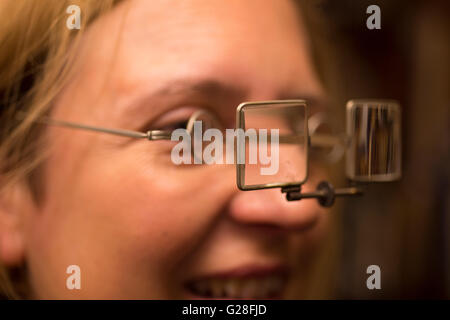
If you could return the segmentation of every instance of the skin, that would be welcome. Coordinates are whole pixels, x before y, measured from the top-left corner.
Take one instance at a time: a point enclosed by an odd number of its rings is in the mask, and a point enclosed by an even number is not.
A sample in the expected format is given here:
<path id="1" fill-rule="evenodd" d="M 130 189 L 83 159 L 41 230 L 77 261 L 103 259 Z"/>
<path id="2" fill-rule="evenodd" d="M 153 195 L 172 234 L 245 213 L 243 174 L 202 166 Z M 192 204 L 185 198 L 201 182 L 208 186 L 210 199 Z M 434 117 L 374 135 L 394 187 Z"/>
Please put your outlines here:
<path id="1" fill-rule="evenodd" d="M 183 287 L 186 280 L 199 276 L 250 265 L 264 266 L 282 263 L 292 270 L 285 298 L 301 298 L 309 270 L 308 262 L 326 229 L 326 216 L 315 200 L 287 202 L 279 189 L 242 192 L 236 188 L 234 165 L 176 166 L 170 162 L 171 141 L 152 142 L 64 128 L 48 127 L 46 136 L 51 153 L 43 168 L 45 191 L 40 205 L 33 203 L 26 186 L 19 186 L 2 199 L 1 259 L 10 266 L 26 260 L 33 298 L 160 298 L 191 298 Z M 234 128 L 235 108 L 240 102 L 286 98 L 321 97 L 322 90 L 312 65 L 305 32 L 292 1 L 276 0 L 183 1 L 131 0 L 123 3 L 95 22 L 86 33 L 77 59 L 76 74 L 59 97 L 52 112 L 54 118 L 93 125 L 142 131 L 171 125 L 173 121 L 186 119 L 197 108 L 211 109 L 227 128 Z M 81 266 L 82 290 L 66 289 L 67 267 L 73 264 Z M 227 90 L 219 90 L 212 83 L 221 83 Z M 208 85 L 194 86 L 209 80 Z M 313 189 L 307 183 L 303 190 Z"/>

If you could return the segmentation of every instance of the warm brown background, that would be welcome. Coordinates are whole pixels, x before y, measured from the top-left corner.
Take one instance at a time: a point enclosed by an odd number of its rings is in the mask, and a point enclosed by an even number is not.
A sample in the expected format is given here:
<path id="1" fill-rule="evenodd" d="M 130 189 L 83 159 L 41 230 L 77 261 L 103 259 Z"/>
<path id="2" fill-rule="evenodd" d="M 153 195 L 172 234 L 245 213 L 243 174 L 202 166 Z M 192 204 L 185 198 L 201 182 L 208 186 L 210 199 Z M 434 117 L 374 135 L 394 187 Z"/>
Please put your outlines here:
<path id="1" fill-rule="evenodd" d="M 340 245 L 332 295 L 336 298 L 388 299 L 393 298 L 450 298 L 450 281 L 449 144 L 449 109 L 450 105 L 449 86 L 450 1 L 392 1 L 339 0 L 335 1 L 318 1 L 314 4 L 324 12 L 327 22 L 327 38 L 338 48 L 336 66 L 339 77 L 333 84 L 341 104 L 342 115 L 345 101 L 354 98 L 390 98 L 398 100 L 402 104 L 403 166 L 403 177 L 400 182 L 369 185 L 365 197 L 349 200 L 338 200 L 341 211 L 335 216 L 340 228 L 336 240 Z M 380 265 L 382 274 L 381 281 L 382 290 L 368 290 L 366 286 L 366 267 L 372 264 Z M 366 25 L 366 7 L 376 3 L 381 9 L 381 30 L 367 30 Z"/>

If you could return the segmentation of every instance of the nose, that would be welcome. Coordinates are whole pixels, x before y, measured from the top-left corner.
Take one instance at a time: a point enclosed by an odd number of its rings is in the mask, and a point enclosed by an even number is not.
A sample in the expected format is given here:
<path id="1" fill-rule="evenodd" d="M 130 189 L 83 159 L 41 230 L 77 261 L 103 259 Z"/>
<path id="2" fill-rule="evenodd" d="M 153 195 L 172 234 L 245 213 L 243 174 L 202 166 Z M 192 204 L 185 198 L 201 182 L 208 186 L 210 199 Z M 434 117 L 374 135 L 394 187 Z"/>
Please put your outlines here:
<path id="1" fill-rule="evenodd" d="M 230 201 L 229 212 L 232 219 L 243 224 L 268 225 L 288 230 L 292 229 L 301 230 L 311 228 L 317 223 L 321 213 L 323 213 L 323 209 L 318 205 L 317 201 L 305 199 L 298 201 L 287 201 L 284 194 L 281 193 L 280 189 L 264 189 L 266 190 L 244 191 L 238 191 Z"/>

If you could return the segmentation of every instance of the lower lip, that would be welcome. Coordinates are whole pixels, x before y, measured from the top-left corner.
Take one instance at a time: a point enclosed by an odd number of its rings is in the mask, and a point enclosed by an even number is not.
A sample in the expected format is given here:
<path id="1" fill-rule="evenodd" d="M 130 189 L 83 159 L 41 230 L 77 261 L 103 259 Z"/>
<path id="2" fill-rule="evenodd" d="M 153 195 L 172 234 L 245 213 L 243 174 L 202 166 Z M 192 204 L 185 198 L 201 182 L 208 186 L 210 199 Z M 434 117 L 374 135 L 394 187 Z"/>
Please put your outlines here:
<path id="1" fill-rule="evenodd" d="M 195 294 L 189 291 L 188 291 L 186 300 L 187 299 L 194 300 L 283 300 L 283 293 L 276 294 L 264 297 L 253 298 L 251 297 L 246 298 L 240 297 L 208 297 Z"/>

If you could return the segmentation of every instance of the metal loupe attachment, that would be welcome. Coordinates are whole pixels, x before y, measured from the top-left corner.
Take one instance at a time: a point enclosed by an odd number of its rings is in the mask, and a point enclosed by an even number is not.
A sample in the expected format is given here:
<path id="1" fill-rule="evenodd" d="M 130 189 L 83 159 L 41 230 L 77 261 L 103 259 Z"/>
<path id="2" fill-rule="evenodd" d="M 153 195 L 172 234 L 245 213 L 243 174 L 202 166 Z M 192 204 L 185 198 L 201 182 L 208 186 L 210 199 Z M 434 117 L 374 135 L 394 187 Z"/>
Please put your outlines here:
<path id="1" fill-rule="evenodd" d="M 393 101 L 352 100 L 347 103 L 346 115 L 347 135 L 350 139 L 349 143 L 346 150 L 346 174 L 349 179 L 354 181 L 369 182 L 385 182 L 397 180 L 401 178 L 401 113 L 399 104 Z"/>
<path id="2" fill-rule="evenodd" d="M 316 129 L 325 121 L 320 115 L 308 117 L 306 100 L 280 100 L 243 103 L 237 108 L 237 128 L 243 129 L 246 134 L 237 138 L 237 185 L 240 190 L 252 190 L 272 188 L 281 188 L 288 201 L 316 198 L 323 207 L 329 207 L 333 205 L 336 197 L 362 195 L 362 190 L 358 187 L 335 188 L 327 181 L 320 182 L 314 192 L 302 193 L 301 188 L 308 178 L 309 147 L 329 150 L 322 156 L 330 162 L 337 162 L 345 152 L 346 158 L 346 177 L 355 182 L 389 182 L 401 178 L 401 117 L 399 104 L 395 101 L 379 100 L 352 100 L 347 103 L 346 116 L 346 134 L 319 134 Z M 278 156 L 279 161 L 276 174 L 266 174 L 268 163 L 255 161 L 255 154 L 263 155 L 269 148 L 271 157 Z M 261 146 L 257 132 L 262 129 L 270 134 Z M 276 155 L 271 147 L 275 140 L 269 140 L 274 129 L 279 137 L 275 141 L 278 147 Z"/>

